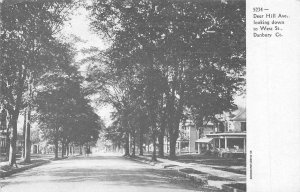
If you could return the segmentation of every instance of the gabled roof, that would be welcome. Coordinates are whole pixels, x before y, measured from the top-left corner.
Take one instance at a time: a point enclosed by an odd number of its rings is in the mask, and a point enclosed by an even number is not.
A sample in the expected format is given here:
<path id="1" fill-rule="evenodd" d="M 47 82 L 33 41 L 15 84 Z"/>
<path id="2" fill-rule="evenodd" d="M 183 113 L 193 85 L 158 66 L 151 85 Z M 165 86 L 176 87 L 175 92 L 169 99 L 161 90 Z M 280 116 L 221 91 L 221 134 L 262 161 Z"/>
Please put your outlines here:
<path id="1" fill-rule="evenodd" d="M 240 111 L 236 116 L 231 119 L 231 121 L 246 121 L 246 110 L 244 109 Z"/>

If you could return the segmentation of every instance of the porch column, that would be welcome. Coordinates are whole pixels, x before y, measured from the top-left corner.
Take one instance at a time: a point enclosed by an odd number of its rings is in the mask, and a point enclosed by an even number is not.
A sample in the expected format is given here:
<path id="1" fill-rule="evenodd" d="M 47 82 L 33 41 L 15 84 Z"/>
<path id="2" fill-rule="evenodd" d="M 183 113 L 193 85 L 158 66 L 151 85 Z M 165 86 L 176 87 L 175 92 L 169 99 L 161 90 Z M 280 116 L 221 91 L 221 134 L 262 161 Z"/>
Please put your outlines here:
<path id="1" fill-rule="evenodd" d="M 220 150 L 221 146 L 221 139 L 219 137 L 218 142 L 219 140 L 219 145 L 218 147 Z"/>
<path id="2" fill-rule="evenodd" d="M 179 153 L 181 153 L 181 141 L 179 141 L 178 145 L 179 143 Z"/>
<path id="3" fill-rule="evenodd" d="M 198 147 L 198 154 L 202 153 L 201 152 L 200 143 L 197 143 Z"/>
<path id="4" fill-rule="evenodd" d="M 227 137 L 225 137 L 225 150 L 227 147 Z"/>

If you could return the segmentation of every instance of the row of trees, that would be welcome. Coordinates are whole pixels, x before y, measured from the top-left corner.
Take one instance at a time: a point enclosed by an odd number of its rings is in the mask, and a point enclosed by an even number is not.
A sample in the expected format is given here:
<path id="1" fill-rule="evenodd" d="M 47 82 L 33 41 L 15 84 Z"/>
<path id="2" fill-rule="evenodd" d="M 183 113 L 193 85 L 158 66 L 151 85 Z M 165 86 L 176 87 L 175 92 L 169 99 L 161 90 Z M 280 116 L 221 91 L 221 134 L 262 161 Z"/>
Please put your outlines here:
<path id="1" fill-rule="evenodd" d="M 2 126 L 11 132 L 10 141 L 9 158 L 9 164 L 12 165 L 16 163 L 16 152 L 17 130 L 18 122 L 20 114 L 24 113 L 25 155 L 25 161 L 30 162 L 30 130 L 33 120 L 38 120 L 44 139 L 48 139 L 50 143 L 55 144 L 56 150 L 55 157 L 57 157 L 58 141 L 61 141 L 63 148 L 71 142 L 76 142 L 82 144 L 88 141 L 97 139 L 100 122 L 99 118 L 93 111 L 85 97 L 81 87 L 82 79 L 73 64 L 74 53 L 69 44 L 59 40 L 58 35 L 64 23 L 68 18 L 68 16 L 78 5 L 78 1 L 58 1 L 20 2 L 16 4 L 10 4 L 9 1 L 4 1 L 1 5 L 1 42 L 0 46 L 1 52 L 0 71 L 1 77 L 0 82 L 1 86 L 0 101 L 0 105 L 3 113 L 7 121 L 1 122 Z M 32 118 L 32 114 L 35 114 L 35 118 Z"/>
<path id="2" fill-rule="evenodd" d="M 101 36 L 111 42 L 110 48 L 105 51 L 98 51 L 94 49 L 89 50 L 90 57 L 85 60 L 90 63 L 89 76 L 88 80 L 93 88 L 90 93 L 98 96 L 99 103 L 110 103 L 116 110 L 114 117 L 114 122 L 108 130 L 107 137 L 119 145 L 124 144 L 125 155 L 129 155 L 129 136 L 134 145 L 139 142 L 141 154 L 146 133 L 151 140 L 154 148 L 152 158 L 156 161 L 156 141 L 158 140 L 160 157 L 164 155 L 164 136 L 168 136 L 170 140 L 170 157 L 175 158 L 176 141 L 179 135 L 180 124 L 184 125 L 184 121 L 188 118 L 192 119 L 198 127 L 203 126 L 203 121 L 214 120 L 216 114 L 235 109 L 232 96 L 243 90 L 245 67 L 245 1 L 184 1 L 164 0 L 160 1 L 150 0 L 135 1 L 131 0 L 126 1 L 110 0 L 94 0 L 92 5 L 88 7 L 91 13 L 91 28 Z"/>
<path id="3" fill-rule="evenodd" d="M 58 158 L 58 153 L 59 141 L 62 148 L 62 156 L 64 155 L 70 144 L 76 145 L 82 147 L 82 146 L 91 142 L 96 142 L 99 136 L 99 131 L 102 125 L 102 123 L 99 117 L 94 111 L 85 96 L 81 87 L 82 77 L 77 74 L 77 69 L 73 67 L 69 66 L 69 70 L 58 71 L 44 74 L 42 83 L 38 87 L 36 98 L 36 109 L 38 122 L 39 127 L 42 133 L 42 139 L 47 141 L 55 146 L 55 158 Z"/>

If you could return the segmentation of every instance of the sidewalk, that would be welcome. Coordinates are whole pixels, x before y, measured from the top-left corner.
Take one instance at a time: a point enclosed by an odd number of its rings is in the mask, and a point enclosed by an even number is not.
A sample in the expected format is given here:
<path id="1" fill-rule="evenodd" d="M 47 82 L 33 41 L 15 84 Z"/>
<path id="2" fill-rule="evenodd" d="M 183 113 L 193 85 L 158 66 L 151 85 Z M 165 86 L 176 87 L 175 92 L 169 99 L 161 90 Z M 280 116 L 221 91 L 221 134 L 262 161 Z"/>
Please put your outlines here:
<path id="1" fill-rule="evenodd" d="M 135 160 L 150 164 L 161 168 L 165 168 L 177 170 L 179 172 L 184 174 L 192 179 L 207 185 L 216 187 L 220 189 L 223 187 L 221 186 L 225 184 L 240 183 L 246 183 L 246 175 L 242 174 L 239 174 L 222 170 L 215 168 L 221 168 L 221 166 L 212 165 L 208 165 L 196 163 L 188 163 L 178 162 L 178 160 L 172 160 L 161 158 L 157 158 L 158 162 L 152 162 L 150 156 L 136 156 Z"/>
<path id="2" fill-rule="evenodd" d="M 44 157 L 38 156 L 33 156 L 31 159 L 31 163 L 24 163 L 23 160 L 17 160 L 17 168 L 15 165 L 11 167 L 12 166 L 9 166 L 7 161 L 1 162 L 0 163 L 0 178 L 6 177 L 19 172 L 35 167 L 45 164 L 50 162 L 50 160 L 49 156 L 42 158 Z"/>
<path id="3" fill-rule="evenodd" d="M 17 168 L 15 165 L 13 166 L 12 167 L 8 165 L 8 161 L 0 162 L 0 178 L 6 177 L 16 173 L 21 172 L 25 170 L 33 168 L 51 162 L 51 160 L 54 160 L 54 155 L 52 154 L 44 154 L 46 155 L 40 154 L 32 154 L 30 163 L 24 163 L 22 159 L 17 159 Z M 71 157 L 73 156 L 68 156 Z M 68 158 L 67 156 L 66 158 Z"/>

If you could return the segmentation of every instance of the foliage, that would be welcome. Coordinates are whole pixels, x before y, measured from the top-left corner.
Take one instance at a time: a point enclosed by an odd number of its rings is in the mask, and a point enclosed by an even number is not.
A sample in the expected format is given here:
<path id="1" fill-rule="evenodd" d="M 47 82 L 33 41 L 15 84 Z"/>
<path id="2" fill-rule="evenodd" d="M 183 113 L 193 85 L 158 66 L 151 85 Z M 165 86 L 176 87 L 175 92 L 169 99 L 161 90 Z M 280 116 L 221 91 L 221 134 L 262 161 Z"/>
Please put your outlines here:
<path id="1" fill-rule="evenodd" d="M 0 71 L 1 77 L 0 81 L 1 87 L 0 102 L 8 112 L 10 119 L 10 125 L 12 132 L 10 162 L 11 165 L 15 163 L 15 153 L 17 134 L 17 123 L 20 111 L 27 106 L 33 106 L 34 98 L 33 92 L 42 75 L 56 68 L 63 68 L 65 62 L 71 62 L 73 55 L 70 54 L 70 49 L 65 47 L 56 40 L 57 34 L 61 29 L 62 25 L 67 19 L 71 11 L 78 6 L 80 1 L 75 1 L 67 0 L 65 1 L 43 1 L 21 2 L 15 3 L 11 1 L 4 1 L 1 5 L 1 15 L 0 19 L 1 27 L 1 42 L 0 46 L 1 52 L 1 66 Z M 61 54 L 59 53 L 68 51 L 69 54 Z M 28 125 L 30 129 L 30 120 Z"/>
<path id="2" fill-rule="evenodd" d="M 40 127 L 43 133 L 44 139 L 47 139 L 51 141 L 59 140 L 68 143 L 73 142 L 82 145 L 87 142 L 92 141 L 96 141 L 98 138 L 100 126 L 100 120 L 97 114 L 93 110 L 86 99 L 85 99 L 80 86 L 80 76 L 75 73 L 64 73 L 64 70 L 56 73 L 45 74 L 43 77 L 43 81 L 37 95 L 37 110 L 39 115 L 38 119 Z M 75 71 L 70 65 L 68 71 Z"/>
<path id="3" fill-rule="evenodd" d="M 10 165 L 13 165 L 16 161 L 15 154 L 16 150 L 17 130 L 17 123 L 20 112 L 25 106 L 27 104 L 32 103 L 32 94 L 31 88 L 35 81 L 45 72 L 53 67 L 54 60 L 57 59 L 53 55 L 55 44 L 55 40 L 54 36 L 57 31 L 65 19 L 63 12 L 70 3 L 64 2 L 59 3 L 35 2 L 26 2 L 15 4 L 11 4 L 7 1 L 4 1 L 1 5 L 1 57 L 1 69 L 0 67 L 1 79 L 0 81 L 1 85 L 1 103 L 8 112 L 10 119 L 9 124 L 12 132 L 10 158 Z M 30 90 L 30 94 L 25 94 L 26 90 Z"/>
<path id="4" fill-rule="evenodd" d="M 179 124 L 184 122 L 186 112 L 191 111 L 195 122 L 200 126 L 204 119 L 213 119 L 215 115 L 223 111 L 234 109 L 233 95 L 239 91 L 243 80 L 245 64 L 245 2 L 230 2 L 226 4 L 219 2 L 207 3 L 192 1 L 174 1 L 170 0 L 156 1 L 139 1 L 95 0 L 89 8 L 91 12 L 91 27 L 100 35 L 111 40 L 112 44 L 105 54 L 108 65 L 120 76 L 128 82 L 132 82 L 131 87 L 140 84 L 138 96 L 146 108 L 153 137 L 153 143 L 155 143 L 156 131 L 162 125 L 167 127 L 171 141 L 171 156 L 175 156 L 175 146 L 179 130 Z M 134 95 L 132 91 L 127 91 L 127 97 Z M 129 100 L 131 105 L 135 105 L 133 100 Z"/>

